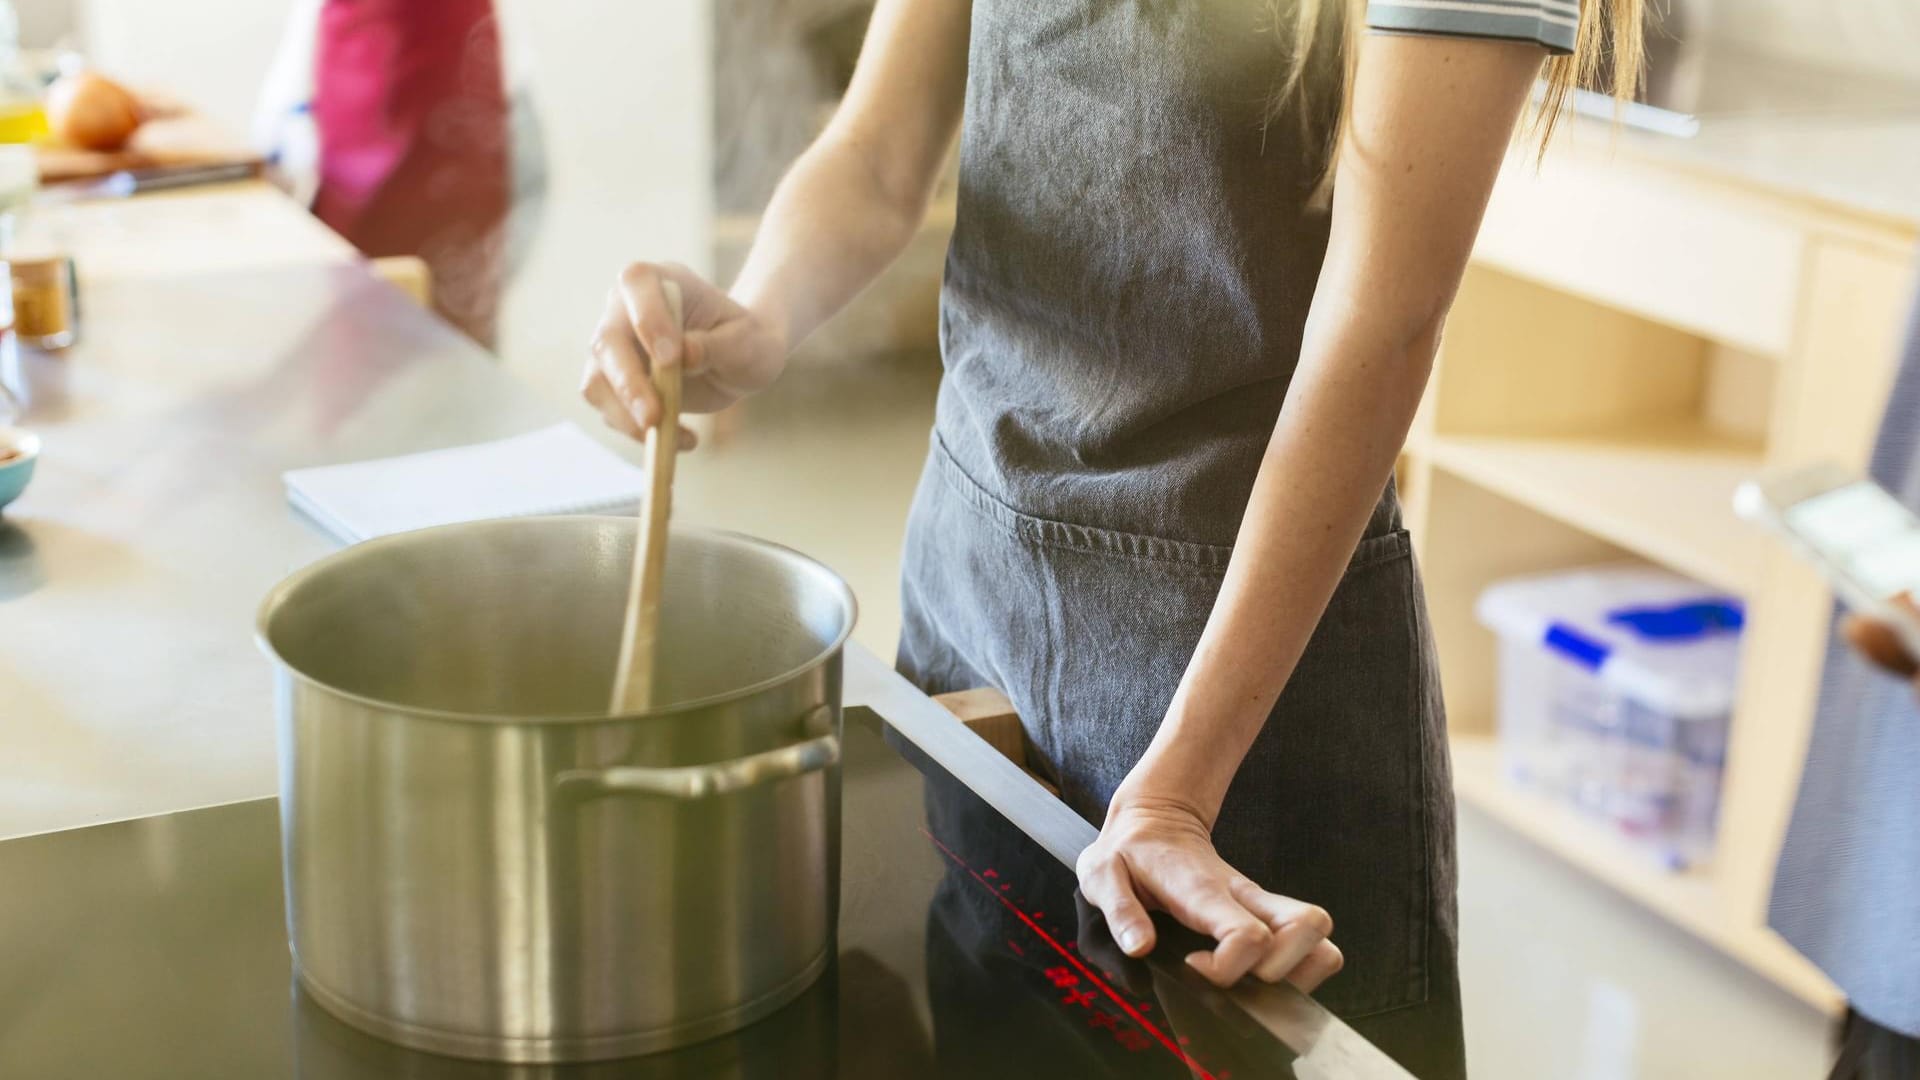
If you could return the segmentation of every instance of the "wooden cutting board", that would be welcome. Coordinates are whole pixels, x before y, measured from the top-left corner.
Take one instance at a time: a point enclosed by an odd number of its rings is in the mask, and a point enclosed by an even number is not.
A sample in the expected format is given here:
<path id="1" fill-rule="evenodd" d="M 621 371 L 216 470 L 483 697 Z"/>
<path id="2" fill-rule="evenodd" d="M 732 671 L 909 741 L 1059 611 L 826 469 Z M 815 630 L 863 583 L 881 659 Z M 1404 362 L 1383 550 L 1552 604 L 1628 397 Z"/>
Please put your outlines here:
<path id="1" fill-rule="evenodd" d="M 142 125 L 124 149 L 110 152 L 89 150 L 53 142 L 38 143 L 35 147 L 42 183 L 48 185 L 96 179 L 123 171 L 140 171 L 180 167 L 196 168 L 230 165 L 263 166 L 263 158 L 219 126 L 203 117 L 187 114 L 154 119 Z"/>

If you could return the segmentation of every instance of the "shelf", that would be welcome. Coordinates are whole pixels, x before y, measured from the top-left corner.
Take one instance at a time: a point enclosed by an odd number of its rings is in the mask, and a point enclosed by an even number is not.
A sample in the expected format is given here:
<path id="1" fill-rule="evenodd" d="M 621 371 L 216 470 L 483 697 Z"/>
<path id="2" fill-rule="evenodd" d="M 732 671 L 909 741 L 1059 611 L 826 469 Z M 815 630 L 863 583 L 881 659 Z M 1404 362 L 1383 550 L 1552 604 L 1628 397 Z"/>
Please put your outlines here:
<path id="1" fill-rule="evenodd" d="M 1413 452 L 1427 455 L 1434 466 L 1539 512 L 1699 580 L 1745 595 L 1753 590 L 1768 540 L 1757 529 L 1738 520 L 1730 507 L 1735 488 L 1762 468 L 1762 454 L 1748 443 L 1681 428 L 1626 439 L 1433 436 Z"/>
<path id="2" fill-rule="evenodd" d="M 1500 775 L 1498 749 L 1492 737 L 1456 735 L 1451 743 L 1456 792 L 1462 802 L 1722 952 L 1816 1008 L 1835 1015 L 1843 1008 L 1842 998 L 1825 976 L 1768 928 L 1743 925 L 1730 911 L 1713 879 L 1711 866 L 1688 872 L 1673 872 L 1612 830 L 1551 799 L 1510 786 Z"/>
<path id="3" fill-rule="evenodd" d="M 1626 313 L 1763 356 L 1784 357 L 1792 350 L 1805 247 L 1805 231 L 1774 213 L 1757 213 L 1719 191 L 1678 183 L 1601 151 L 1577 161 L 1563 154 L 1543 164 L 1526 154 L 1513 154 L 1503 169 L 1476 240 L 1474 261 Z"/>

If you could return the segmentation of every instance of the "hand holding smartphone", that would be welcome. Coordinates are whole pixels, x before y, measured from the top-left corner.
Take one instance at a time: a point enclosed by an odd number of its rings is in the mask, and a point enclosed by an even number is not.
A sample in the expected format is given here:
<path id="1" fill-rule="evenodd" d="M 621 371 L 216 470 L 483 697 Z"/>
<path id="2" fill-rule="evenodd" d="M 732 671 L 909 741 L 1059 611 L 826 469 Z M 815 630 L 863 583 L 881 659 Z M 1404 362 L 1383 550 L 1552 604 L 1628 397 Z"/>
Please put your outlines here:
<path id="1" fill-rule="evenodd" d="M 1920 517 L 1875 482 L 1833 465 L 1817 465 L 1774 474 L 1744 483 L 1736 493 L 1733 508 L 1742 518 L 1770 527 L 1801 555 L 1820 568 L 1848 608 L 1889 626 L 1911 657 L 1920 658 L 1920 614 L 1912 601 L 1920 592 Z"/>

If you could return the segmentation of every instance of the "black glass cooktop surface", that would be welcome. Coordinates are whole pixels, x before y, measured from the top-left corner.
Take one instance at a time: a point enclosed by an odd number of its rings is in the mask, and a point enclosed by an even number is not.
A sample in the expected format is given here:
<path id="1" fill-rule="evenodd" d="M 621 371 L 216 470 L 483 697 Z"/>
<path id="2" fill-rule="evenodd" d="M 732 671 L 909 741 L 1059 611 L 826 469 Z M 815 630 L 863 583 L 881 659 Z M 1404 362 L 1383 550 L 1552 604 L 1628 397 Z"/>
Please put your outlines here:
<path id="1" fill-rule="evenodd" d="M 1096 916 L 1077 903 L 1072 873 L 962 784 L 864 709 L 848 709 L 845 730 L 842 888 L 838 960 L 809 992 L 776 1014 L 735 1034 L 666 1054 L 575 1066 L 510 1066 L 441 1057 L 395 1047 L 339 1023 L 293 988 L 283 918 L 276 802 L 266 799 L 14 840 L 0 849 L 0 1077 L 393 1078 L 917 1077 L 923 1076 L 1291 1077 L 1292 1053 L 1225 998 L 1123 959 Z M 1163 947 L 1185 951 L 1192 942 L 1172 939 Z"/>

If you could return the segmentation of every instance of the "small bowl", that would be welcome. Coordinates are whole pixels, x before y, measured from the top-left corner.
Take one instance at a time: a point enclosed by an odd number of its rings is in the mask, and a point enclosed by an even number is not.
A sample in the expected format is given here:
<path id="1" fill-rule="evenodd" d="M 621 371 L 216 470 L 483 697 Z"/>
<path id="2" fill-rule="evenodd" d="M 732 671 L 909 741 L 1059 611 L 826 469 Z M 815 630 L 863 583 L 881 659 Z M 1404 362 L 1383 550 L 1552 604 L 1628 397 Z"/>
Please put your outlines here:
<path id="1" fill-rule="evenodd" d="M 17 450 L 20 455 L 0 463 L 0 508 L 4 508 L 24 491 L 34 472 L 42 442 L 38 436 L 21 429 L 0 426 L 0 451 Z"/>

